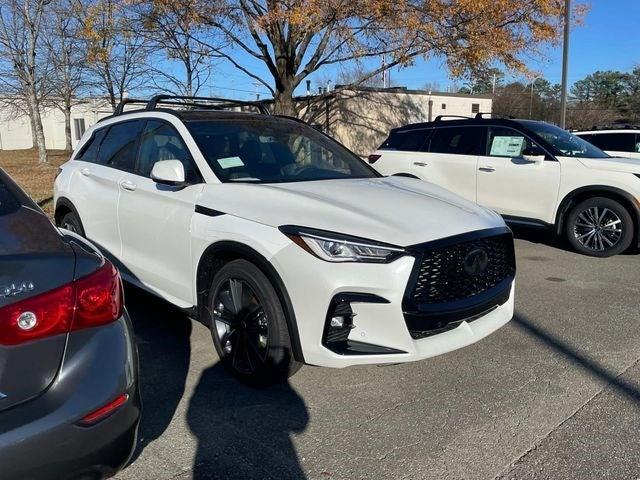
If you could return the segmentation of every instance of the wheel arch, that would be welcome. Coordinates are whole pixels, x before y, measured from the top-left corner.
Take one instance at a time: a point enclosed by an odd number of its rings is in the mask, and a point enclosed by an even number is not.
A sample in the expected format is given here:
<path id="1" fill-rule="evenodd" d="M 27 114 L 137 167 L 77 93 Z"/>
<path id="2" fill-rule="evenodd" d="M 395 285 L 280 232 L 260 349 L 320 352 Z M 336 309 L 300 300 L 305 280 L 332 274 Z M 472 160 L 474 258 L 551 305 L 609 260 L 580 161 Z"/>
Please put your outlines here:
<path id="1" fill-rule="evenodd" d="M 557 235 L 562 235 L 566 218 L 571 209 L 578 203 L 586 199 L 594 197 L 604 197 L 618 202 L 628 210 L 634 223 L 634 237 L 633 244 L 640 245 L 640 202 L 634 196 L 623 190 L 618 188 L 604 185 L 595 185 L 577 188 L 566 195 L 560 203 L 556 213 L 555 227 Z"/>
<path id="2" fill-rule="evenodd" d="M 58 225 L 63 216 L 68 213 L 73 213 L 82 221 L 80 216 L 76 208 L 72 202 L 68 198 L 64 197 L 60 197 L 57 201 L 55 206 L 54 215 L 54 220 L 56 225 Z"/>
<path id="3" fill-rule="evenodd" d="M 304 358 L 300 340 L 298 327 L 292 303 L 285 285 L 275 268 L 263 255 L 251 247 L 236 241 L 220 241 L 210 245 L 203 253 L 198 263 L 196 274 L 197 302 L 197 312 L 200 319 L 204 318 L 208 297 L 210 284 L 215 274 L 224 264 L 237 259 L 244 259 L 256 265 L 267 277 L 274 287 L 283 307 L 292 345 L 292 349 L 295 360 L 304 363 Z"/>

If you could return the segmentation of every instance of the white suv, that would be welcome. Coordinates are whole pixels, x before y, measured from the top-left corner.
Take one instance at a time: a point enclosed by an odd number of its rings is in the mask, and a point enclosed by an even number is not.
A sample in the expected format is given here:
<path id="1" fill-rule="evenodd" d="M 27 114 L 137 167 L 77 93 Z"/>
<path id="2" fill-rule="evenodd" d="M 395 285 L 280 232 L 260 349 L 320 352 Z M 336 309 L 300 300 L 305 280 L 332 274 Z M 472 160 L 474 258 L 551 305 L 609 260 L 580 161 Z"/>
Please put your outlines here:
<path id="1" fill-rule="evenodd" d="M 500 213 L 508 222 L 547 227 L 566 237 L 575 250 L 584 254 L 603 257 L 618 254 L 637 244 L 640 221 L 640 163 L 631 159 L 613 158 L 589 143 L 553 125 L 537 121 L 478 117 L 471 119 L 444 120 L 440 116 L 434 122 L 410 125 L 393 130 L 381 147 L 369 157 L 369 161 L 381 174 L 409 176 L 427 180 Z"/>
<path id="2" fill-rule="evenodd" d="M 596 128 L 586 131 L 577 131 L 573 133 L 583 139 L 596 146 L 610 155 L 618 157 L 625 157 L 640 160 L 640 127 L 626 126 L 624 127 Z"/>
<path id="3" fill-rule="evenodd" d="M 149 101 L 146 108 L 123 113 L 121 109 L 87 131 L 70 161 L 63 165 L 55 183 L 55 222 L 93 240 L 118 264 L 125 279 L 173 303 L 210 327 L 214 343 L 223 364 L 242 380 L 258 385 L 283 380 L 303 363 L 330 367 L 407 362 L 437 355 L 474 343 L 513 318 L 515 262 L 512 235 L 498 215 L 443 189 L 414 179 L 382 177 L 362 160 L 325 135 L 299 121 L 278 116 L 220 110 L 239 103 L 201 105 L 189 100 L 190 108 L 161 108 L 161 98 Z"/>

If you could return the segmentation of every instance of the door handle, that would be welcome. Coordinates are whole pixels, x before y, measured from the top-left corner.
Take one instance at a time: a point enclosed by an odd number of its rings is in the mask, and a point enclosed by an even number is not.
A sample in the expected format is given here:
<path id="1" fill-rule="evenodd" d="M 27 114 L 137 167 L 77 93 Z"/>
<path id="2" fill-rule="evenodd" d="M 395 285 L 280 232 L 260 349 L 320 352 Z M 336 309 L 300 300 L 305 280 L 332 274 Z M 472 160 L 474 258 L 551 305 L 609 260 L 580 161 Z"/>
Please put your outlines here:
<path id="1" fill-rule="evenodd" d="M 80 170 L 80 173 L 84 176 L 90 176 L 91 172 L 90 169 L 85 167 Z"/>
<path id="2" fill-rule="evenodd" d="M 484 167 L 480 167 L 479 170 L 485 172 L 494 172 L 495 170 L 495 168 L 491 166 L 486 166 Z"/>
<path id="3" fill-rule="evenodd" d="M 132 182 L 127 180 L 120 183 L 120 185 L 124 190 L 131 191 L 135 191 L 137 187 L 137 185 Z"/>
<path id="4" fill-rule="evenodd" d="M 427 163 L 423 162 L 413 162 L 413 165 L 417 166 L 421 166 L 422 167 L 427 166 Z"/>

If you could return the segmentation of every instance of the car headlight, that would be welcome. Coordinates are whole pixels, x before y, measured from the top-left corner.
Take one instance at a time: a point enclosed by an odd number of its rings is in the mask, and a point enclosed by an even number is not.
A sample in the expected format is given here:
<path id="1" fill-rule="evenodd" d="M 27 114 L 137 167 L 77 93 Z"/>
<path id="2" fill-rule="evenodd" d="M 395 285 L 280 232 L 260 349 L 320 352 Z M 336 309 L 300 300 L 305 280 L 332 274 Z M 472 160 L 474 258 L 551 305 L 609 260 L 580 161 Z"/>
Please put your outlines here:
<path id="1" fill-rule="evenodd" d="M 311 254 L 323 260 L 330 262 L 356 262 L 379 263 L 389 263 L 405 253 L 404 249 L 396 246 L 331 232 L 293 226 L 280 226 L 280 231 L 286 235 L 295 243 Z"/>

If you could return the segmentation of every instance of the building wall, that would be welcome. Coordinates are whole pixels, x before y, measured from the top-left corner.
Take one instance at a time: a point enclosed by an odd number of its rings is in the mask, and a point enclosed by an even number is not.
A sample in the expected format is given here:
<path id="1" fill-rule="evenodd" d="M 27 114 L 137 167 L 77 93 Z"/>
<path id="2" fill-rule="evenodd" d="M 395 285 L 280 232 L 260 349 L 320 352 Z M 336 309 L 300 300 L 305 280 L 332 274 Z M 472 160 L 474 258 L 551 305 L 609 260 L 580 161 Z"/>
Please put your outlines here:
<path id="1" fill-rule="evenodd" d="M 386 139 L 391 129 L 412 123 L 429 121 L 429 104 L 431 101 L 431 120 L 440 115 L 474 116 L 474 103 L 479 112 L 489 113 L 493 110 L 491 97 L 456 94 L 436 93 L 430 94 L 425 91 L 417 91 L 392 89 L 385 91 L 377 90 L 349 91 L 336 94 L 336 98 L 332 100 L 329 127 L 329 134 L 353 151 L 363 157 L 368 155 Z M 321 114 L 314 122 L 322 125 L 323 120 Z"/>
<path id="2" fill-rule="evenodd" d="M 33 148 L 32 130 L 29 118 L 25 115 L 17 116 L 7 110 L 0 112 L 0 149 L 7 150 L 28 149 Z M 83 132 L 100 119 L 112 113 L 110 107 L 100 100 L 96 100 L 80 104 L 72 107 L 71 124 L 72 147 L 77 144 Z M 42 113 L 42 118 L 46 147 L 50 149 L 65 149 L 65 128 L 63 112 L 57 109 L 45 109 Z M 76 130 L 76 119 L 85 122 L 83 131 L 81 123 Z"/>

